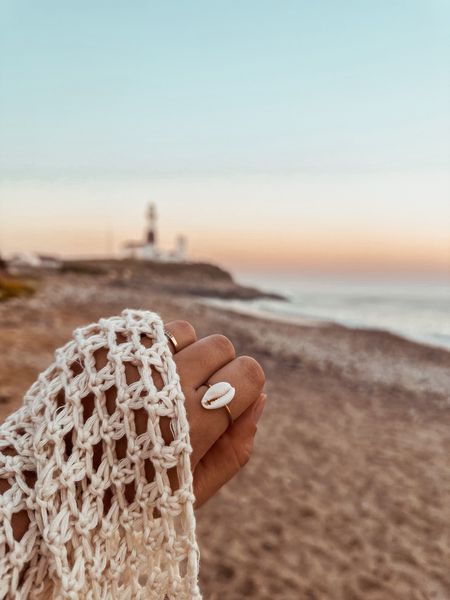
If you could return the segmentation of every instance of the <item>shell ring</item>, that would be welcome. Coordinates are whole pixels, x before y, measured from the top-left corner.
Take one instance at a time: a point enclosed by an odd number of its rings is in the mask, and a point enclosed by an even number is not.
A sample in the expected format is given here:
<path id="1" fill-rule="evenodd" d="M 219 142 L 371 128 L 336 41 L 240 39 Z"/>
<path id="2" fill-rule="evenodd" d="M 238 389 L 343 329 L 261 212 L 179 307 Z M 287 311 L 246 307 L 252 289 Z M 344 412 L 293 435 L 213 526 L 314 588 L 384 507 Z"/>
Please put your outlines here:
<path id="1" fill-rule="evenodd" d="M 213 384 L 206 383 L 208 389 L 205 393 L 201 401 L 201 405 L 208 410 L 212 410 L 222 408 L 222 407 L 226 409 L 230 424 L 232 426 L 233 420 L 230 409 L 228 405 L 234 397 L 236 392 L 235 388 L 231 386 L 228 382 L 220 382 Z"/>

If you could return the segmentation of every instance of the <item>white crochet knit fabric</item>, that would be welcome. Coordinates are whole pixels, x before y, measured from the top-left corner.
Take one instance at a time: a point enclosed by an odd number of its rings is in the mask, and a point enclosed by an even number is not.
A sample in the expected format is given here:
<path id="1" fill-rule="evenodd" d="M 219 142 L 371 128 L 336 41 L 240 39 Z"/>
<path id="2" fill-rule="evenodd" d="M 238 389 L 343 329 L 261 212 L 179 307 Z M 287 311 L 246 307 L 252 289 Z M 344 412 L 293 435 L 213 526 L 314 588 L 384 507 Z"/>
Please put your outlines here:
<path id="1" fill-rule="evenodd" d="M 46 598 L 97 599 L 196 600 L 201 598 L 198 586 L 198 549 L 195 536 L 194 501 L 190 455 L 189 429 L 180 382 L 159 315 L 150 312 L 127 310 L 120 315 L 74 331 L 74 339 L 56 352 L 54 363 L 41 375 L 26 394 L 23 407 L 8 418 L 0 428 L 0 481 L 3 485 L 0 501 L 0 599 L 30 599 Z M 18 512 L 26 510 L 30 523 L 19 541 L 14 538 L 12 526 Z M 139 375 L 127 381 L 125 363 L 132 363 Z M 170 424 L 171 440 L 164 439 L 161 427 L 165 418 Z M 159 372 L 163 382 L 161 390 L 156 387 L 154 372 Z M 135 418 L 138 413 L 144 416 L 144 426 Z M 104 358 L 101 364 L 99 358 L 102 349 Z"/>

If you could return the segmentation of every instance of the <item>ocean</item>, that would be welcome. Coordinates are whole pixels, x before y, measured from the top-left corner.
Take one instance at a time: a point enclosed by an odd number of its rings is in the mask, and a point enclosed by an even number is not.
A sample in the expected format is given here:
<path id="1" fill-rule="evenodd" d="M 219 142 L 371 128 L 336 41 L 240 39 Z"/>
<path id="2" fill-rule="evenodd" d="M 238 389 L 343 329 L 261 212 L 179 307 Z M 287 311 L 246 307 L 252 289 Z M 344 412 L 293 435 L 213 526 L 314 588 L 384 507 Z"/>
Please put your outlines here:
<path id="1" fill-rule="evenodd" d="M 249 275 L 237 276 L 239 283 L 255 286 L 266 291 L 278 292 L 288 297 L 288 302 L 264 299 L 249 301 L 228 301 L 219 303 L 240 312 L 244 312 L 306 324 L 332 322 L 355 328 L 376 329 L 389 331 L 408 339 L 450 349 L 450 280 L 444 281 L 393 279 L 367 279 L 307 276 L 277 276 Z"/>

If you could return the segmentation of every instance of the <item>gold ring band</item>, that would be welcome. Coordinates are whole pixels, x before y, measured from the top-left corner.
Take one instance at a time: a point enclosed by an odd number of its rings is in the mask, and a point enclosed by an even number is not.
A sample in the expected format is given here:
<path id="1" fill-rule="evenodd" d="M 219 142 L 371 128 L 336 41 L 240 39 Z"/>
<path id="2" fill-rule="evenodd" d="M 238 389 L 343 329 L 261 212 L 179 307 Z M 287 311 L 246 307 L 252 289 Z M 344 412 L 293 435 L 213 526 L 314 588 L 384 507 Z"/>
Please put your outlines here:
<path id="1" fill-rule="evenodd" d="M 178 350 L 179 346 L 177 341 L 173 334 L 167 330 L 164 330 L 164 333 L 167 338 L 172 344 L 174 348 L 174 352 L 175 354 Z"/>
<path id="2" fill-rule="evenodd" d="M 234 421 L 229 407 L 228 405 L 224 405 L 223 409 L 224 408 L 226 409 L 229 421 L 229 425 L 230 427 L 232 426 Z"/>

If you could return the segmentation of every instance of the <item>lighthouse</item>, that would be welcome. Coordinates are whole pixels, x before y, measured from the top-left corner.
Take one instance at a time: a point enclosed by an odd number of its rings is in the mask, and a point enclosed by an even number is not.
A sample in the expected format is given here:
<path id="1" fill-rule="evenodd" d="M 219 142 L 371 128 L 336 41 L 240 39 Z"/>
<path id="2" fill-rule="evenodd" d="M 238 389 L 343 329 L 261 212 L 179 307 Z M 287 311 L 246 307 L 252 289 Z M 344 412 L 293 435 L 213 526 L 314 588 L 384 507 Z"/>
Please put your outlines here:
<path id="1" fill-rule="evenodd" d="M 150 203 L 147 214 L 148 223 L 147 236 L 146 235 L 147 240 L 147 244 L 156 247 L 156 222 L 157 218 L 156 211 L 156 207 L 154 203 Z"/>
<path id="2" fill-rule="evenodd" d="M 185 236 L 178 236 L 176 243 L 175 249 L 169 251 L 158 248 L 157 242 L 158 238 L 157 233 L 157 216 L 156 205 L 150 202 L 146 214 L 146 222 L 145 233 L 143 241 L 130 241 L 125 243 L 122 255 L 123 257 L 137 260 L 167 262 L 186 262 L 186 252 L 187 243 Z"/>

